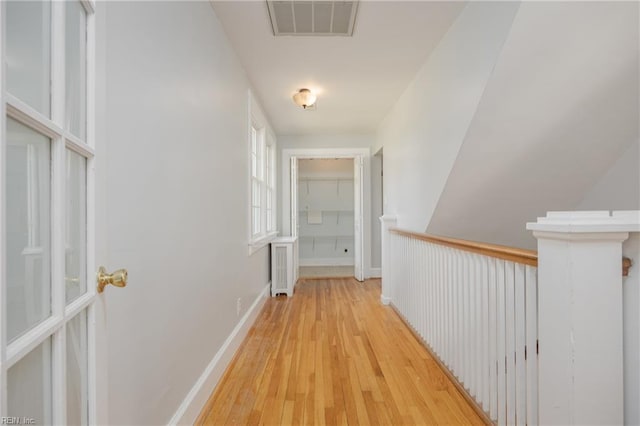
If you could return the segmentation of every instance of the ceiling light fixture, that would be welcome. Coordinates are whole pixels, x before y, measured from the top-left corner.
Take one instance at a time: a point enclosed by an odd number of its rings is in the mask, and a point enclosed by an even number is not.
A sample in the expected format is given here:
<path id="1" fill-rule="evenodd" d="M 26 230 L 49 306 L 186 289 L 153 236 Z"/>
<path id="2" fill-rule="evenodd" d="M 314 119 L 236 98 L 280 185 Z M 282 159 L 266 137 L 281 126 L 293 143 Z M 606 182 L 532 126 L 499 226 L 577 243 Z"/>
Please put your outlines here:
<path id="1" fill-rule="evenodd" d="M 293 100 L 295 104 L 301 107 L 305 110 L 315 104 L 317 98 L 315 94 L 308 89 L 304 88 L 299 90 L 296 94 L 293 95 Z"/>

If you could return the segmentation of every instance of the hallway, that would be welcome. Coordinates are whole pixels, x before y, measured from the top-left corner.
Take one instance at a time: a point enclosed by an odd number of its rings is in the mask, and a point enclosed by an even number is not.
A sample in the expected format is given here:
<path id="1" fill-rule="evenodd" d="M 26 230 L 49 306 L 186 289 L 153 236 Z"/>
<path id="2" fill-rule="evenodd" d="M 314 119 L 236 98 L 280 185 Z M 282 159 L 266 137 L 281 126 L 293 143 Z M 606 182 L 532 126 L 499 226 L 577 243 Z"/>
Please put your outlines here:
<path id="1" fill-rule="evenodd" d="M 640 424 L 640 1 L 300 0 L 111 1 L 101 0 L 0 0 L 0 421 L 35 425 L 360 424 L 400 425 L 415 424 Z"/>
<path id="2" fill-rule="evenodd" d="M 380 304 L 380 280 L 368 280 L 360 284 L 352 278 L 321 280 L 300 280 L 293 298 L 280 297 L 268 299 L 256 322 L 217 388 L 207 403 L 196 423 L 210 425 L 237 424 L 346 424 L 415 425 L 434 424 L 484 424 L 481 420 L 393 310 Z"/>

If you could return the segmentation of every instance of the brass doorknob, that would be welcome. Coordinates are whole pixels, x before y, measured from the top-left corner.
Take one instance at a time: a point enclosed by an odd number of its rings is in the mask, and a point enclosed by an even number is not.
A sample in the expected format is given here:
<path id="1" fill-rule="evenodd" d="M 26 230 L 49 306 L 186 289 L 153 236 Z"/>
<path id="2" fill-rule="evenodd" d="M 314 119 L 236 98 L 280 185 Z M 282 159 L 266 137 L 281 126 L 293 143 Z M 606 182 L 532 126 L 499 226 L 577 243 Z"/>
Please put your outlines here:
<path id="1" fill-rule="evenodd" d="M 113 285 L 117 287 L 125 287 L 127 284 L 128 273 L 126 269 L 121 269 L 114 272 L 110 274 L 108 274 L 105 268 L 101 266 L 98 270 L 97 277 L 97 289 L 98 293 L 103 293 L 105 286 L 109 284 Z"/>

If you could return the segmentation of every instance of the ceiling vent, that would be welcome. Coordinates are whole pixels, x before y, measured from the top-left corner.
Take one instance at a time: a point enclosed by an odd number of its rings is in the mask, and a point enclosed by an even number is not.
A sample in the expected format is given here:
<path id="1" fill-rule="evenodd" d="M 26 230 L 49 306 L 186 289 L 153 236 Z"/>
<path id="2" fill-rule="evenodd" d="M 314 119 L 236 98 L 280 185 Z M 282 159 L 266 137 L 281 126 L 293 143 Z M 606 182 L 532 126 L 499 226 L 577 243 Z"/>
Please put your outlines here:
<path id="1" fill-rule="evenodd" d="M 267 0 L 268 9 L 273 30 L 275 36 L 352 36 L 357 11 L 358 1 L 319 1 L 305 0 L 283 1 Z"/>

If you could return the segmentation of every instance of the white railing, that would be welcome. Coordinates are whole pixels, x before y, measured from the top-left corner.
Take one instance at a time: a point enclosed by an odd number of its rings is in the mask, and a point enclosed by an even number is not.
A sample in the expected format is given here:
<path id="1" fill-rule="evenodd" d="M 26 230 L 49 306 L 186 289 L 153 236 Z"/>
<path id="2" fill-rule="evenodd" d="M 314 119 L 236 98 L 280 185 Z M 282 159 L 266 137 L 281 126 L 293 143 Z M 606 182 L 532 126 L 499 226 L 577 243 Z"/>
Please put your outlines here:
<path id="1" fill-rule="evenodd" d="M 491 420 L 500 424 L 537 424 L 537 272 L 535 255 L 529 255 L 518 262 L 518 256 L 505 254 L 499 258 L 500 254 L 477 245 L 453 244 L 454 240 L 434 238 L 421 234 L 392 230 L 388 235 L 390 239 L 390 278 L 394 284 L 393 293 L 389 295 L 394 307 Z"/>
<path id="2" fill-rule="evenodd" d="M 382 216 L 382 303 L 391 304 L 432 353 L 455 383 L 484 415 L 485 420 L 501 424 L 558 424 L 571 425 L 594 424 L 638 424 L 637 400 L 640 378 L 637 360 L 640 356 L 638 292 L 640 256 L 640 211 L 616 212 L 597 211 L 593 212 L 551 212 L 526 226 L 538 240 L 538 252 L 534 252 L 432 236 L 399 230 L 395 217 Z"/>

